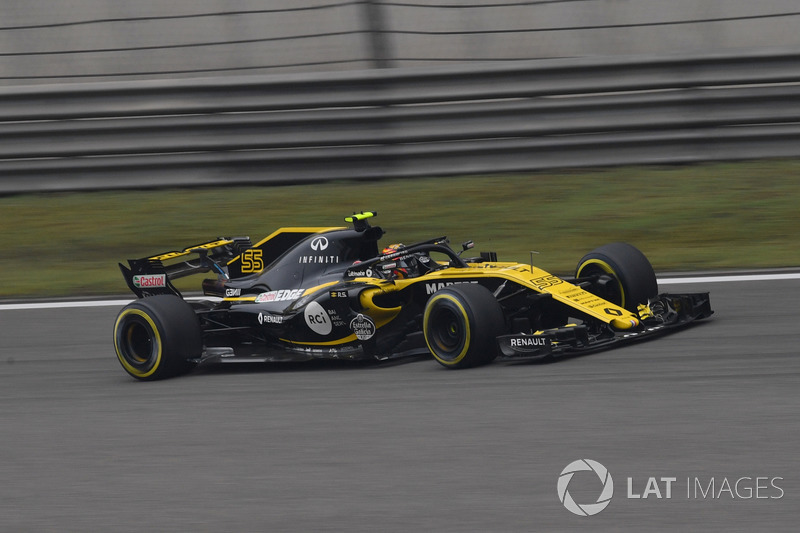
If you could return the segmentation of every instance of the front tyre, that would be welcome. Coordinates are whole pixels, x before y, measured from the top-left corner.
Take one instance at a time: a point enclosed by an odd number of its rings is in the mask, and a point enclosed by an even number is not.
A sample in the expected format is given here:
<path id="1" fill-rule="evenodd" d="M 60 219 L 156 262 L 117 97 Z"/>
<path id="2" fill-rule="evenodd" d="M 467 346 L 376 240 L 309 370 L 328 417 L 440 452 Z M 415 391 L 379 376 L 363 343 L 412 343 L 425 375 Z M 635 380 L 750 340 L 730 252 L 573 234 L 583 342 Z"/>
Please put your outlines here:
<path id="1" fill-rule="evenodd" d="M 497 356 L 496 338 L 503 333 L 505 323 L 502 308 L 492 293 L 487 289 L 477 284 L 462 284 L 438 291 L 427 303 L 423 318 L 423 332 L 428 347 L 434 358 L 442 365 L 448 368 L 463 368 L 487 364 Z"/>
<path id="2" fill-rule="evenodd" d="M 576 269 L 576 278 L 586 278 L 593 277 L 597 278 L 589 291 L 630 311 L 635 312 L 639 304 L 646 304 L 650 298 L 655 297 L 658 293 L 658 287 L 655 273 L 649 261 L 643 253 L 630 244 L 617 242 L 605 245 L 598 248 L 586 255 L 580 260 Z"/>
<path id="3" fill-rule="evenodd" d="M 194 366 L 193 360 L 200 357 L 202 350 L 202 332 L 196 315 L 192 307 L 180 298 L 172 295 L 158 295 L 137 300 L 128 305 L 119 313 L 114 326 L 114 343 L 117 356 L 124 370 L 134 378 L 147 381 L 168 378 L 187 372 Z"/>

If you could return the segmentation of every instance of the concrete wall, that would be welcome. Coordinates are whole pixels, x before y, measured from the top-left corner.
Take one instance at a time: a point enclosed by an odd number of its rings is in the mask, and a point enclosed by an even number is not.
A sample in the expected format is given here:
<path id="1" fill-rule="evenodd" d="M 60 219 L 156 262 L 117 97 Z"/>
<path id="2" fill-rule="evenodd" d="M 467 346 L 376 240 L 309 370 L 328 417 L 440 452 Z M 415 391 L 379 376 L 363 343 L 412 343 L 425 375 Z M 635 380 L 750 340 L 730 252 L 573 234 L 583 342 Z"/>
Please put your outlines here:
<path id="1" fill-rule="evenodd" d="M 522 3 L 514 0 L 406 0 L 403 5 L 332 0 L 136 0 L 5 0 L 0 3 L 0 85 L 153 79 L 372 68 L 376 63 L 376 42 L 383 47 L 389 66 L 405 67 L 469 61 L 632 54 L 685 54 L 800 46 L 800 3 L 796 0 L 577 0 L 483 7 L 467 6 Z M 382 27 L 386 33 L 369 32 Z"/>

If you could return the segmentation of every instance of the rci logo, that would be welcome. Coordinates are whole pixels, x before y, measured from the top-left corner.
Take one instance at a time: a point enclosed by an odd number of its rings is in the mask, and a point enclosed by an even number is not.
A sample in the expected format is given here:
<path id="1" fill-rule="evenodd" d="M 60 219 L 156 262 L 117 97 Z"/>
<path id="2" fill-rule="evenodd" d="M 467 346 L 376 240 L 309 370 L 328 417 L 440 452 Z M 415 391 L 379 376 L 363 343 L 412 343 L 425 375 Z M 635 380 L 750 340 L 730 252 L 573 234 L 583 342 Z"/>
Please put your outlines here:
<path id="1" fill-rule="evenodd" d="M 613 480 L 607 469 L 601 464 L 595 461 L 588 459 L 581 459 L 568 464 L 561 473 L 558 480 L 557 487 L 559 499 L 566 509 L 575 514 L 581 516 L 591 516 L 597 514 L 607 507 L 613 496 Z M 568 487 L 575 473 L 580 471 L 592 471 L 597 475 L 601 482 L 603 487 L 601 492 L 595 503 L 583 504 L 576 503 L 568 491 Z"/>

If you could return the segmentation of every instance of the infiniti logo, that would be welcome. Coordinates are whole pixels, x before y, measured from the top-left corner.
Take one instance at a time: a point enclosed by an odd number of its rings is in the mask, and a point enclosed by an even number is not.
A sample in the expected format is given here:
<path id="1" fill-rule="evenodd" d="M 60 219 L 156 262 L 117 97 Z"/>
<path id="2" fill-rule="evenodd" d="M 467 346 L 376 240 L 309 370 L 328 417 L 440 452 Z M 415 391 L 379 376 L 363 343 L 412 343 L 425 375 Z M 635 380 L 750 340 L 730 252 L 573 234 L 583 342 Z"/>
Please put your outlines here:
<path id="1" fill-rule="evenodd" d="M 329 243 L 327 237 L 317 237 L 312 240 L 310 245 L 313 250 L 318 251 L 322 251 L 328 248 Z"/>
<path id="2" fill-rule="evenodd" d="M 558 480 L 557 487 L 559 499 L 566 509 L 575 514 L 581 516 L 591 516 L 600 512 L 608 506 L 613 495 L 614 486 L 612 477 L 605 467 L 601 464 L 595 461 L 588 459 L 581 459 L 568 464 L 561 473 Z M 601 492 L 595 503 L 581 504 L 576 503 L 568 491 L 568 487 L 574 475 L 577 471 L 593 471 L 598 477 L 603 485 Z"/>

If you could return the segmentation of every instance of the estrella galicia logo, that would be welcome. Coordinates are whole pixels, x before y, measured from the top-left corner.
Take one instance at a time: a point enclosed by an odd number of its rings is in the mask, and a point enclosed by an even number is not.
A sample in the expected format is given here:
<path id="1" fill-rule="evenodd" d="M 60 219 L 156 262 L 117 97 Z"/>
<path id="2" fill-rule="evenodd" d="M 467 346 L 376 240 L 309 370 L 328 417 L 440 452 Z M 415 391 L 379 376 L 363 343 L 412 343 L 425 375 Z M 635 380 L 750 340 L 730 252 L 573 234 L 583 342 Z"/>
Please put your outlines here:
<path id="1" fill-rule="evenodd" d="M 613 496 L 613 480 L 607 469 L 601 464 L 595 461 L 588 459 L 581 459 L 572 462 L 564 468 L 558 479 L 557 488 L 559 499 L 566 509 L 575 514 L 581 516 L 591 516 L 599 513 L 607 507 Z M 580 471 L 593 471 L 598 477 L 602 484 L 602 490 L 595 503 L 580 504 L 575 501 L 570 494 L 568 488 L 571 481 L 575 473 Z"/>
<path id="2" fill-rule="evenodd" d="M 321 236 L 313 239 L 310 244 L 311 248 L 315 251 L 322 251 L 328 248 L 329 242 L 327 238 L 323 236 Z"/>

